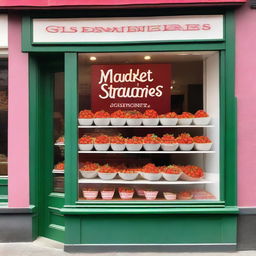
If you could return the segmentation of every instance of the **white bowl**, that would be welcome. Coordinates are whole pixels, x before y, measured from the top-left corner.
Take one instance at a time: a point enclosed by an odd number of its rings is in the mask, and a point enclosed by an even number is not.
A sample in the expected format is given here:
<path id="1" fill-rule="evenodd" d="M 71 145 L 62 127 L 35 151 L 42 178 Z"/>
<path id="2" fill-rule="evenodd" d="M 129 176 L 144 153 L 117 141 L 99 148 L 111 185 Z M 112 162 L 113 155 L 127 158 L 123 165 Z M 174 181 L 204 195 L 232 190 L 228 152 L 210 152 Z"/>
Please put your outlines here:
<path id="1" fill-rule="evenodd" d="M 114 173 L 106 173 L 98 172 L 98 175 L 101 179 L 106 180 L 110 180 L 114 179 L 117 174 L 116 172 Z"/>
<path id="2" fill-rule="evenodd" d="M 141 175 L 144 179 L 152 181 L 156 181 L 160 179 L 162 175 L 162 173 L 149 173 L 141 172 Z"/>
<path id="3" fill-rule="evenodd" d="M 87 179 L 91 179 L 97 177 L 97 171 L 87 171 L 79 170 L 81 175 L 83 175 L 81 176 Z"/>
<path id="4" fill-rule="evenodd" d="M 142 119 L 140 118 L 127 118 L 127 120 L 126 121 L 128 126 L 140 126 L 142 123 Z"/>
<path id="5" fill-rule="evenodd" d="M 110 121 L 111 121 L 111 125 L 116 126 L 124 126 L 126 123 L 126 118 L 111 118 Z"/>
<path id="6" fill-rule="evenodd" d="M 190 176 L 182 172 L 180 178 L 181 180 L 186 181 L 196 181 L 201 180 L 205 177 L 195 178 Z"/>
<path id="7" fill-rule="evenodd" d="M 79 149 L 82 151 L 89 151 L 93 149 L 93 144 L 78 144 Z"/>
<path id="8" fill-rule="evenodd" d="M 144 126 L 157 126 L 159 122 L 159 118 L 143 118 L 143 120 L 142 121 Z"/>
<path id="9" fill-rule="evenodd" d="M 120 172 L 118 173 L 120 177 L 120 178 L 124 180 L 129 180 L 127 181 L 131 180 L 135 180 L 137 177 L 139 173 L 134 172 L 136 173 L 126 173 Z"/>
<path id="10" fill-rule="evenodd" d="M 94 118 L 94 122 L 96 126 L 108 126 L 110 123 L 110 118 Z"/>
<path id="11" fill-rule="evenodd" d="M 171 144 L 173 143 L 169 144 L 165 143 L 161 143 L 161 149 L 164 151 L 174 151 L 178 149 L 179 144 L 177 143 L 175 143 Z"/>
<path id="12" fill-rule="evenodd" d="M 106 191 L 102 190 L 101 192 L 101 196 L 103 200 L 112 200 L 113 196 L 114 196 L 115 190 L 111 191 L 113 190 L 109 191 Z"/>
<path id="13" fill-rule="evenodd" d="M 170 126 L 177 125 L 178 119 L 179 118 L 160 118 L 160 121 L 161 125 L 166 126 Z"/>
<path id="14" fill-rule="evenodd" d="M 195 143 L 195 150 L 200 151 L 209 151 L 211 149 L 212 145 L 212 143 Z"/>
<path id="15" fill-rule="evenodd" d="M 142 148 L 143 144 L 126 144 L 126 149 L 129 151 L 140 151 Z"/>
<path id="16" fill-rule="evenodd" d="M 178 118 L 178 125 L 190 125 L 192 123 L 193 119 L 194 118 Z"/>
<path id="17" fill-rule="evenodd" d="M 96 199 L 98 195 L 98 191 L 87 191 L 83 190 L 83 197 L 87 199 L 88 200 L 95 200 Z"/>
<path id="18" fill-rule="evenodd" d="M 177 196 L 175 193 L 167 192 L 163 192 L 163 194 L 166 200 L 176 200 Z"/>
<path id="19" fill-rule="evenodd" d="M 120 198 L 124 200 L 131 200 L 133 198 L 134 192 L 119 192 Z"/>
<path id="20" fill-rule="evenodd" d="M 174 174 L 162 173 L 164 179 L 168 181 L 177 181 L 181 175 L 181 173 L 179 174 Z"/>
<path id="21" fill-rule="evenodd" d="M 78 118 L 78 123 L 81 125 L 85 126 L 89 126 L 93 124 L 94 119 L 92 118 Z"/>
<path id="22" fill-rule="evenodd" d="M 158 151 L 160 147 L 160 144 L 153 144 L 145 143 L 147 144 L 143 144 L 144 149 L 147 151 Z"/>
<path id="23" fill-rule="evenodd" d="M 203 117 L 199 118 L 193 118 L 193 124 L 198 125 L 208 125 L 210 122 L 211 121 L 211 117 Z"/>
<path id="24" fill-rule="evenodd" d="M 180 143 L 179 146 L 180 150 L 185 151 L 189 151 L 193 149 L 194 145 L 194 143 L 188 144 L 184 144 Z"/>
<path id="25" fill-rule="evenodd" d="M 105 143 L 107 144 L 94 144 L 94 148 L 98 151 L 107 151 L 109 149 L 110 145 L 110 143 Z"/>
<path id="26" fill-rule="evenodd" d="M 158 194 L 158 191 L 144 191 L 144 193 L 146 200 L 155 200 Z"/>
<path id="27" fill-rule="evenodd" d="M 111 147 L 113 151 L 121 151 L 125 150 L 125 144 L 119 144 L 111 143 Z"/>

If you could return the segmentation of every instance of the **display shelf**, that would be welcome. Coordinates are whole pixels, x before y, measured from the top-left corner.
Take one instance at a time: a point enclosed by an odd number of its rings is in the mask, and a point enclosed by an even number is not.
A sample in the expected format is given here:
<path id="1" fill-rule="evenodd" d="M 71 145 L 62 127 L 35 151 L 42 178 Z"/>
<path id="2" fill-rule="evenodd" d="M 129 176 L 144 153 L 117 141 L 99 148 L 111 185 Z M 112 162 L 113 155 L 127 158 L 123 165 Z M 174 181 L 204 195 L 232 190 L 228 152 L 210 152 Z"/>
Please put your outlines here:
<path id="1" fill-rule="evenodd" d="M 78 153 L 83 154 L 212 154 L 216 152 L 214 151 L 78 151 Z"/>
<path id="2" fill-rule="evenodd" d="M 156 185 L 183 185 L 202 184 L 209 184 L 216 183 L 212 180 L 204 179 L 196 181 L 168 181 L 164 180 L 154 181 L 150 181 L 142 179 L 139 179 L 131 181 L 121 180 L 123 179 L 118 178 L 111 180 L 103 180 L 99 178 L 91 179 L 80 178 L 78 183 L 81 184 L 127 184 L 138 185 L 140 184 L 147 185 L 151 184 Z"/>
<path id="3" fill-rule="evenodd" d="M 64 170 L 57 170 L 53 169 L 52 172 L 52 173 L 57 174 L 64 174 Z"/>
<path id="4" fill-rule="evenodd" d="M 58 146 L 65 146 L 65 144 L 63 143 L 56 143 L 53 145 Z"/>
<path id="5" fill-rule="evenodd" d="M 208 128 L 215 127 L 212 125 L 183 125 L 165 126 L 160 125 L 156 126 L 142 126 L 144 125 L 138 126 L 130 126 L 126 125 L 122 126 L 110 126 L 112 125 L 106 126 L 95 126 L 97 125 L 86 126 L 78 125 L 78 128 Z"/>
<path id="6" fill-rule="evenodd" d="M 113 202 L 134 201 L 142 201 L 150 203 L 159 201 L 162 202 L 190 202 L 207 201 L 217 201 L 217 199 L 198 199 L 182 200 L 178 199 L 172 200 L 167 200 L 164 198 L 160 196 L 159 196 L 154 200 L 146 200 L 145 197 L 138 197 L 136 196 L 129 200 L 125 200 L 120 198 L 121 197 L 116 196 L 110 200 L 106 200 L 101 198 L 100 193 L 97 198 L 93 200 L 89 200 L 84 198 L 85 197 L 79 197 L 78 203 L 82 203 L 85 201 L 93 202 L 108 201 Z"/>

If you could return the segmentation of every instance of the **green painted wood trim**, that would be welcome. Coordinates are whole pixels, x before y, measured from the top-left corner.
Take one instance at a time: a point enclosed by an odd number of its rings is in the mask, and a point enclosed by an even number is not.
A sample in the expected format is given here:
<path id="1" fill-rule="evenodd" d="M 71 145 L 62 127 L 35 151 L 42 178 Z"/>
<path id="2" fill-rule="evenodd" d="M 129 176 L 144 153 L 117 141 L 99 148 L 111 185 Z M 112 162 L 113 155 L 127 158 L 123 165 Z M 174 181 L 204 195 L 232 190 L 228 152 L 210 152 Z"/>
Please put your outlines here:
<path id="1" fill-rule="evenodd" d="M 8 177 L 6 176 L 0 176 L 0 185 L 8 185 Z"/>
<path id="2" fill-rule="evenodd" d="M 8 202 L 8 195 L 0 195 L 0 202 L 3 203 Z"/>
<path id="3" fill-rule="evenodd" d="M 104 214 L 238 214 L 240 210 L 236 207 L 214 208 L 154 208 L 148 207 L 146 208 L 135 208 L 137 209 L 129 208 L 110 208 L 112 209 L 104 208 L 81 208 L 83 209 L 75 208 L 63 208 L 59 211 L 65 215 L 77 215 Z"/>
<path id="4" fill-rule="evenodd" d="M 135 52 L 162 51 L 204 51 L 208 50 L 210 51 L 221 50 L 225 49 L 226 45 L 224 42 L 220 43 L 182 43 L 160 44 L 156 44 L 158 43 L 153 44 L 121 45 L 103 45 L 105 46 L 99 45 L 95 46 L 91 45 L 85 46 L 75 46 L 71 45 L 67 46 L 47 46 L 33 47 L 31 46 L 22 48 L 24 52 L 89 52 L 87 53 L 94 52 L 124 52 L 131 51 Z"/>
<path id="5" fill-rule="evenodd" d="M 226 206 L 232 206 L 237 205 L 237 102 L 235 96 L 235 27 L 234 16 L 233 12 L 227 12 L 226 17 L 226 36 L 227 40 L 226 45 L 226 69 L 225 86 L 226 90 L 225 99 L 226 106 L 225 113 L 226 120 L 225 127 L 225 173 L 225 190 Z"/>
<path id="6" fill-rule="evenodd" d="M 65 204 L 74 204 L 77 199 L 78 184 L 77 183 L 78 175 L 77 171 L 78 159 L 78 153 L 77 143 L 78 139 L 77 128 L 77 110 L 78 112 L 77 99 L 77 53 L 66 53 L 65 56 L 65 119 L 65 130 L 64 134 L 65 138 L 65 182 Z"/>

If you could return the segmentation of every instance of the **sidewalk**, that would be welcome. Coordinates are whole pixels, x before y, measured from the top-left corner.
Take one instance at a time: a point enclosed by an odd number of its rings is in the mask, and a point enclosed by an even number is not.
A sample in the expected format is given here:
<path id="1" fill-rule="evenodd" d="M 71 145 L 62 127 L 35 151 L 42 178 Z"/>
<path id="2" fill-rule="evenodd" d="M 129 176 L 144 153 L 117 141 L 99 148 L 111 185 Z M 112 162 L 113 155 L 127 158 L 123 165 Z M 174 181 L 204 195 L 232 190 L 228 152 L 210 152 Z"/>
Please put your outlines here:
<path id="1" fill-rule="evenodd" d="M 197 253 L 199 252 L 191 253 L 124 253 L 120 252 L 120 253 L 116 252 L 112 253 L 93 253 L 95 254 L 89 253 L 67 253 L 63 251 L 63 244 L 44 238 L 40 238 L 35 241 L 31 243 L 0 243 L 0 255 L 3 256 L 64 256 L 73 256 L 71 255 L 79 256 L 83 255 L 88 256 L 90 255 L 95 256 L 159 256 L 157 255 L 164 256 L 212 256 L 256 256 L 256 251 L 244 251 L 228 253 L 229 252 L 221 253 Z"/>

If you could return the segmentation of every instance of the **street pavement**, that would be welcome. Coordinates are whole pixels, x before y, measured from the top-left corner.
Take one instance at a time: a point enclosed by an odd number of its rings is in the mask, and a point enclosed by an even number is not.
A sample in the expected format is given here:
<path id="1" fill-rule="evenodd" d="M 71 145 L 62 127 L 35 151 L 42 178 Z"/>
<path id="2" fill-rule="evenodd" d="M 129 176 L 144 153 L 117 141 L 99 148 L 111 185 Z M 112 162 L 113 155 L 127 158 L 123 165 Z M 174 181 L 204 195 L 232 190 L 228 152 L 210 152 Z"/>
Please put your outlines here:
<path id="1" fill-rule="evenodd" d="M 90 255 L 95 256 L 151 256 L 256 256 L 256 251 L 248 251 L 230 252 L 220 253 L 222 252 L 204 253 L 197 253 L 199 252 L 191 253 L 155 253 L 157 252 L 152 253 L 148 252 L 149 253 L 125 253 L 121 252 L 107 253 L 68 253 L 63 251 L 63 244 L 44 238 L 38 238 L 37 240 L 31 243 L 0 243 L 0 256 L 64 256 L 73 256 L 71 255 L 79 256 L 83 255 L 88 256 Z"/>

